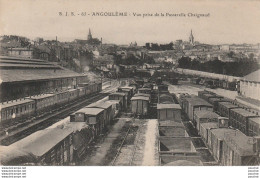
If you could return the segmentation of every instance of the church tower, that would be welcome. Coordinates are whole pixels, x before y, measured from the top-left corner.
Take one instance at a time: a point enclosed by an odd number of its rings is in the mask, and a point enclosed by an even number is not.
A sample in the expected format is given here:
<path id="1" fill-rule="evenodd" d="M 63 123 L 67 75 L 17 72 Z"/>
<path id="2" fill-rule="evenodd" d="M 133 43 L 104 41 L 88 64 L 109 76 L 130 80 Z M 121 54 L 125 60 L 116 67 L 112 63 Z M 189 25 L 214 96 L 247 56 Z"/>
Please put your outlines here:
<path id="1" fill-rule="evenodd" d="M 191 45 L 194 45 L 194 37 L 192 33 L 192 29 L 191 31 L 191 35 L 190 33 L 189 41 Z"/>
<path id="2" fill-rule="evenodd" d="M 91 31 L 89 28 L 88 39 L 88 40 L 92 40 L 92 36 Z"/>

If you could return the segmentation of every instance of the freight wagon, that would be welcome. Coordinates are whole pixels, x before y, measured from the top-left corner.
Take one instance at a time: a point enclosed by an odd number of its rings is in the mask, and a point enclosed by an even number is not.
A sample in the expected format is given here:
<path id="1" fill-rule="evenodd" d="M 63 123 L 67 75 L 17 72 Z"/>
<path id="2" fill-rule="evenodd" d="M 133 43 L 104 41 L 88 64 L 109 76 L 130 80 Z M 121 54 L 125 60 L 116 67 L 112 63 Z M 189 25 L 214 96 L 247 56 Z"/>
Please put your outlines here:
<path id="1" fill-rule="evenodd" d="M 179 104 L 157 104 L 157 119 L 160 120 L 172 120 L 176 122 L 181 122 L 181 108 Z"/>
<path id="2" fill-rule="evenodd" d="M 194 112 L 200 110 L 214 111 L 213 110 L 213 106 L 204 100 L 200 98 L 196 97 L 191 97 L 193 98 L 185 98 L 183 105 L 184 103 L 184 109 L 188 116 L 191 121 L 195 120 L 194 119 Z"/>
<path id="3" fill-rule="evenodd" d="M 220 163 L 224 166 L 232 166 L 255 165 L 259 165 L 258 160 L 257 160 L 259 155 L 257 155 L 257 153 L 254 149 L 254 145 L 258 142 L 255 142 L 254 138 L 250 137 L 247 136 L 237 129 L 235 133 L 233 132 L 225 133 L 224 137 L 223 146 L 223 161 Z"/>
<path id="4" fill-rule="evenodd" d="M 108 100 L 104 102 L 112 104 L 112 122 L 113 120 L 113 119 L 117 117 L 121 111 L 122 110 L 121 107 L 122 105 L 120 100 Z"/>
<path id="5" fill-rule="evenodd" d="M 210 141 L 208 145 L 209 148 L 215 160 L 219 163 L 223 162 L 223 143 L 224 137 L 226 133 L 235 133 L 236 131 L 237 130 L 226 128 L 213 128 L 209 130 L 209 135 Z"/>
<path id="6" fill-rule="evenodd" d="M 139 116 L 144 117 L 148 115 L 150 104 L 150 98 L 145 96 L 136 96 L 135 94 L 135 96 L 131 98 L 131 110 L 132 112 L 135 116 Z"/>
<path id="7" fill-rule="evenodd" d="M 249 118 L 251 118 L 258 117 L 256 118 L 260 119 L 260 117 L 250 112 L 245 110 L 245 109 L 240 108 L 230 109 L 230 125 L 235 128 L 239 129 L 241 131 L 245 134 L 248 135 L 249 122 Z"/>
<path id="8" fill-rule="evenodd" d="M 218 118 L 220 117 L 219 115 L 212 111 L 202 110 L 198 110 L 200 111 L 195 111 L 194 114 L 194 122 L 193 122 L 195 126 L 199 133 L 200 131 L 200 127 L 199 127 L 201 123 L 212 122 L 218 122 Z"/>
<path id="9" fill-rule="evenodd" d="M 260 136 L 260 118 L 258 117 L 254 118 L 249 118 L 248 121 L 249 121 L 248 124 L 248 136 Z"/>
<path id="10" fill-rule="evenodd" d="M 85 122 L 90 125 L 93 130 L 94 134 L 92 135 L 95 137 L 99 135 L 103 132 L 104 124 L 104 109 L 96 108 L 83 108 L 70 115 L 70 121 L 73 122 Z"/>
<path id="11" fill-rule="evenodd" d="M 99 108 L 104 109 L 104 120 L 103 124 L 106 129 L 111 122 L 112 118 L 112 104 L 107 102 L 96 102 L 91 104 L 85 107 L 88 108 Z"/>
<path id="12" fill-rule="evenodd" d="M 218 112 L 221 116 L 230 118 L 230 113 L 231 109 L 234 109 L 239 107 L 229 102 L 218 102 Z"/>
<path id="13" fill-rule="evenodd" d="M 53 128 L 49 128 L 42 130 L 38 131 L 11 145 L 4 148 L 6 149 L 1 150 L 1 164 L 4 165 L 57 165 L 72 165 L 78 162 L 81 156 L 84 154 L 88 144 L 92 141 L 93 137 L 91 128 L 87 124 L 83 122 L 76 122 L 72 123 L 67 123 L 58 127 Z"/>
<path id="14" fill-rule="evenodd" d="M 160 94 L 159 97 L 159 102 L 157 103 L 166 104 L 174 104 L 175 103 L 171 94 Z"/>

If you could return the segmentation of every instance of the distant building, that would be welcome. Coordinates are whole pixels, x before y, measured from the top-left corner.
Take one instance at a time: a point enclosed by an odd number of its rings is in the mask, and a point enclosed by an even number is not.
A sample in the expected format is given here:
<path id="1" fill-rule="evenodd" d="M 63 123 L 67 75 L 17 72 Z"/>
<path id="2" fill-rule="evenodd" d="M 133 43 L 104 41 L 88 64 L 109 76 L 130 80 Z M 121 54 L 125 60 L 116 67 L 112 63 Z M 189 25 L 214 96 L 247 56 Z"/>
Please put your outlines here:
<path id="1" fill-rule="evenodd" d="M 105 55 L 103 56 L 99 56 L 93 60 L 93 66 L 97 67 L 98 68 L 102 68 L 106 67 L 108 69 L 113 69 L 114 67 L 114 56 L 112 55 Z"/>
<path id="2" fill-rule="evenodd" d="M 253 98 L 251 99 L 256 99 L 260 101 L 260 69 L 254 72 L 249 74 L 243 78 L 240 82 L 240 94 L 246 97 Z"/>
<path id="3" fill-rule="evenodd" d="M 229 51 L 230 50 L 230 46 L 228 45 L 221 45 L 220 48 L 220 50 L 225 51 Z"/>
<path id="4" fill-rule="evenodd" d="M 190 33 L 189 41 L 191 45 L 194 45 L 194 37 L 192 33 L 192 29 L 191 31 L 191 35 Z"/>
<path id="5" fill-rule="evenodd" d="M 92 40 L 92 36 L 91 31 L 89 28 L 88 38 L 86 39 L 91 40 Z"/>
<path id="6" fill-rule="evenodd" d="M 30 59 L 34 58 L 34 50 L 31 48 L 9 48 L 8 51 L 8 56 L 17 57 L 28 58 L 32 58 Z"/>

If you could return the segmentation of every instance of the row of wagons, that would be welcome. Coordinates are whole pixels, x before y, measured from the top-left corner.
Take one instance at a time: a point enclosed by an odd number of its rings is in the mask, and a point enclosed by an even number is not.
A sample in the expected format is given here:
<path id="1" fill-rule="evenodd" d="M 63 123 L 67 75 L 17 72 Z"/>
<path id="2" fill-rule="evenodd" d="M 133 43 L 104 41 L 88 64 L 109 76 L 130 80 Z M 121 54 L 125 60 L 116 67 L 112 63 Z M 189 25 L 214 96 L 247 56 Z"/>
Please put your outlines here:
<path id="1" fill-rule="evenodd" d="M 11 120 L 22 118 L 30 117 L 50 110 L 57 107 L 57 106 L 69 104 L 68 103 L 82 97 L 83 96 L 87 96 L 101 91 L 102 89 L 102 84 L 100 83 L 93 83 L 91 84 L 79 84 L 79 87 L 75 89 L 71 89 L 57 93 L 51 93 L 32 96 L 21 99 L 11 101 L 2 103 L 1 104 L 0 106 L 1 110 L 0 118 L 0 122 L 7 122 Z"/>

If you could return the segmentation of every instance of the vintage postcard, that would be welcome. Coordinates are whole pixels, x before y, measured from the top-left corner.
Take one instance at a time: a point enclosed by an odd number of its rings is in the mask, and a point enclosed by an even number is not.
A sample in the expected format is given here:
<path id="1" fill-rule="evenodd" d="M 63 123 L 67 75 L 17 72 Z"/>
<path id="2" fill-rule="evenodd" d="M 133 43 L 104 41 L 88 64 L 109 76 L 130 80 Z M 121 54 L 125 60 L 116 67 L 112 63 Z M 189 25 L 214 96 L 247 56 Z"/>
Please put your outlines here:
<path id="1" fill-rule="evenodd" d="M 260 1 L 237 0 L 239 1 L 195 0 L 142 0 L 138 1 L 100 0 L 96 1 L 92 0 L 0 0 L 0 154 L 1 176 L 26 176 L 26 169 L 35 166 L 65 166 L 69 169 L 73 167 L 106 166 L 167 166 L 175 169 L 184 166 L 202 167 L 251 166 L 244 171 L 250 176 L 258 176 L 260 141 Z"/>

